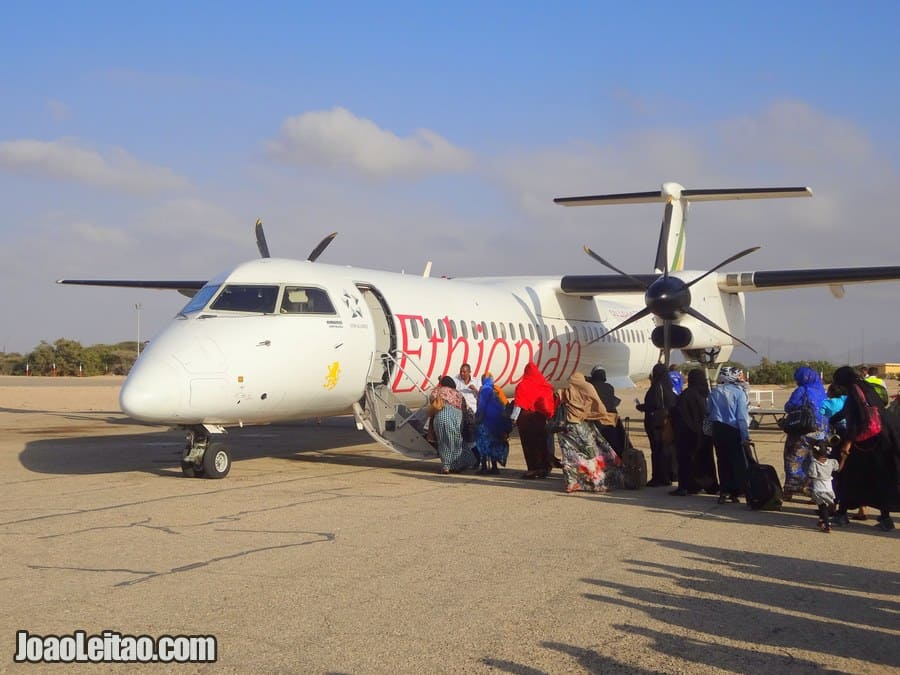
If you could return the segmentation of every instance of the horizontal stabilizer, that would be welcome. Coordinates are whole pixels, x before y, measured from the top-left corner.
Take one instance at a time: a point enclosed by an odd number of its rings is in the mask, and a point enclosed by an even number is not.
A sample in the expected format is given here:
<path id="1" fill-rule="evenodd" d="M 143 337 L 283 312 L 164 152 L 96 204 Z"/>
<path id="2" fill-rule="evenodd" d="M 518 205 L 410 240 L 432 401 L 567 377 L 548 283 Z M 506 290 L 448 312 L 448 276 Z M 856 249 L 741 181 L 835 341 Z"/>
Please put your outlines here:
<path id="1" fill-rule="evenodd" d="M 688 189 L 680 189 L 680 197 L 688 201 L 708 201 L 777 198 L 800 197 L 813 196 L 809 187 L 767 187 L 763 188 Z M 555 198 L 554 203 L 565 206 L 580 206 L 648 203 L 664 202 L 679 195 L 661 191 L 639 192 L 599 195 Z"/>
<path id="2" fill-rule="evenodd" d="M 186 281 L 162 280 L 102 280 L 80 279 L 60 279 L 55 282 L 59 284 L 94 286 L 150 289 L 165 290 L 175 290 L 188 297 L 192 297 L 205 285 L 207 281 L 193 280 Z"/>

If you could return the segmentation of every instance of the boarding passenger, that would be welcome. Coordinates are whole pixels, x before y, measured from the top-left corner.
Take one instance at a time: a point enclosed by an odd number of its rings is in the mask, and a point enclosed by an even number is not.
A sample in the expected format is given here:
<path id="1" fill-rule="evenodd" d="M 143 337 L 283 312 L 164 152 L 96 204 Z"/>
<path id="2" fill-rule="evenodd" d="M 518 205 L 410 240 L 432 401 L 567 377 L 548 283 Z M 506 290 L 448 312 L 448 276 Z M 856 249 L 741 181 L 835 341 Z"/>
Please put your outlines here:
<path id="1" fill-rule="evenodd" d="M 582 373 L 574 372 L 569 380 L 568 387 L 557 391 L 559 406 L 556 415 L 558 426 L 551 430 L 556 432 L 561 450 L 567 493 L 582 491 L 605 492 L 610 487 L 619 487 L 623 483 L 619 458 L 593 422 L 611 426 L 616 415 L 607 411 L 595 390 Z"/>
<path id="2" fill-rule="evenodd" d="M 477 427 L 476 440 L 476 447 L 480 461 L 480 474 L 500 474 L 498 464 L 505 467 L 509 452 L 508 436 L 512 428 L 512 423 L 505 413 L 506 398 L 502 391 L 495 387 L 493 377 L 487 372 L 482 381 L 479 393 L 478 410 L 476 414 Z"/>
<path id="3" fill-rule="evenodd" d="M 529 479 L 546 478 L 552 470 L 548 449 L 547 420 L 554 416 L 555 408 L 553 389 L 538 368 L 533 362 L 529 362 L 526 366 L 521 380 L 515 389 L 514 398 L 515 409 L 513 413 L 518 429 L 527 469 L 522 478 Z"/>
<path id="4" fill-rule="evenodd" d="M 670 417 L 671 411 L 675 404 L 675 398 L 668 375 L 668 370 L 664 364 L 658 363 L 652 369 L 650 386 L 644 398 L 644 403 L 637 405 L 637 409 L 644 413 L 644 424 L 651 449 L 652 476 L 646 487 L 670 486 L 675 478 L 675 459 L 672 445 L 673 431 Z"/>
<path id="5" fill-rule="evenodd" d="M 783 451 L 783 461 L 785 477 L 783 499 L 788 502 L 794 494 L 803 494 L 809 481 L 807 473 L 811 459 L 811 445 L 813 441 L 825 440 L 829 420 L 820 411 L 826 396 L 826 392 L 817 372 L 810 367 L 801 366 L 794 372 L 794 379 L 797 385 L 784 407 L 785 412 L 797 411 L 804 406 L 810 406 L 815 416 L 815 429 L 805 433 L 797 433 L 788 431 Z"/>
<path id="6" fill-rule="evenodd" d="M 684 382 L 682 374 L 676 364 L 670 364 L 669 369 L 668 376 L 672 385 L 673 393 L 677 396 L 683 392 Z"/>
<path id="7" fill-rule="evenodd" d="M 606 425 L 600 425 L 600 432 L 620 457 L 625 451 L 625 430 L 621 418 L 618 414 L 618 407 L 622 400 L 616 396 L 614 387 L 607 380 L 606 370 L 600 366 L 596 366 L 591 372 L 590 381 L 607 411 L 615 414 L 616 421 L 614 426 Z"/>
<path id="8" fill-rule="evenodd" d="M 476 465 L 474 454 L 464 445 L 462 435 L 463 408 L 466 404 L 460 392 L 456 390 L 453 378 L 444 375 L 437 386 L 429 394 L 429 413 L 431 417 L 430 427 L 434 434 L 441 462 L 441 474 L 463 471 Z"/>
<path id="9" fill-rule="evenodd" d="M 744 490 L 748 472 L 749 424 L 748 399 L 740 384 L 742 372 L 738 368 L 722 366 L 717 378 L 718 385 L 710 393 L 707 399 L 707 415 L 713 426 L 713 437 L 719 477 L 719 503 L 723 504 L 728 500 L 737 503 Z"/>
<path id="10" fill-rule="evenodd" d="M 841 447 L 841 455 L 847 457 L 844 466 L 838 476 L 836 486 L 840 501 L 838 511 L 833 520 L 834 524 L 843 525 L 849 522 L 847 510 L 868 504 L 879 510 L 878 527 L 885 531 L 893 530 L 895 526 L 890 516 L 891 510 L 897 508 L 900 501 L 900 422 L 894 415 L 886 413 L 880 398 L 873 388 L 848 366 L 836 369 L 832 382 L 844 388 L 848 396 L 842 412 L 847 422 L 847 437 Z"/>
<path id="11" fill-rule="evenodd" d="M 707 413 L 707 398 L 709 394 L 709 387 L 705 372 L 697 367 L 688 372 L 688 386 L 677 399 L 673 412 L 678 470 L 678 488 L 668 493 L 675 496 L 684 496 L 698 493 L 702 490 L 714 495 L 718 490 L 712 437 L 704 434 L 703 423 Z"/>
<path id="12" fill-rule="evenodd" d="M 826 533 L 831 533 L 830 509 L 834 507 L 836 498 L 833 486 L 833 474 L 840 471 L 842 465 L 838 461 L 828 456 L 829 452 L 828 445 L 823 441 L 812 441 L 812 458 L 808 472 L 808 478 L 810 490 L 817 507 L 819 515 L 818 525 L 820 530 Z"/>

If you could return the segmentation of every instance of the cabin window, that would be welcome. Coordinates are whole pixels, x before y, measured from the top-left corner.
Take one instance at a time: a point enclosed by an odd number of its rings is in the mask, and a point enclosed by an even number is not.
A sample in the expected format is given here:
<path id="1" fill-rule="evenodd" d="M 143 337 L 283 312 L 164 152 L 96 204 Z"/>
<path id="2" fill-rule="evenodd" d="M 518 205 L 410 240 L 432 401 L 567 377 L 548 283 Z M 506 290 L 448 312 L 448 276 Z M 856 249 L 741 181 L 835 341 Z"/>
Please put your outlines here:
<path id="1" fill-rule="evenodd" d="M 461 334 L 464 339 L 468 339 L 468 332 L 467 325 L 466 321 L 462 320 L 460 322 L 460 328 Z"/>
<path id="2" fill-rule="evenodd" d="M 504 339 L 508 338 L 507 337 L 505 324 L 501 322 L 499 325 L 501 337 Z"/>
<path id="3" fill-rule="evenodd" d="M 478 334 L 478 325 L 475 321 L 471 321 L 471 330 L 473 339 L 477 338 Z"/>
<path id="4" fill-rule="evenodd" d="M 323 289 L 311 287 L 285 286 L 280 309 L 280 314 L 336 314 L 335 310 L 328 295 Z"/>
<path id="5" fill-rule="evenodd" d="M 450 323 L 450 327 L 451 335 L 454 339 L 458 338 L 457 324 L 455 320 L 451 320 Z"/>
<path id="6" fill-rule="evenodd" d="M 516 338 L 515 326 L 511 323 L 509 323 L 509 336 L 511 340 L 515 340 Z"/>
<path id="7" fill-rule="evenodd" d="M 208 302 L 216 293 L 220 289 L 220 284 L 208 285 L 201 288 L 189 301 L 179 313 L 185 315 L 189 313 L 202 310 Z"/>
<path id="8" fill-rule="evenodd" d="M 528 324 L 528 331 L 530 339 L 533 341 L 535 340 L 535 334 L 534 329 L 532 324 Z"/>
<path id="9" fill-rule="evenodd" d="M 558 339 L 558 335 L 557 330 L 555 325 L 551 325 L 551 330 L 553 338 L 554 339 Z"/>
<path id="10" fill-rule="evenodd" d="M 274 313 L 279 289 L 278 286 L 262 286 L 231 284 L 225 286 L 211 306 L 212 310 L 260 313 Z"/>
<path id="11" fill-rule="evenodd" d="M 418 322 L 414 320 L 410 322 L 410 324 L 412 337 L 417 340 L 419 336 Z"/>
<path id="12" fill-rule="evenodd" d="M 424 321 L 426 338 L 431 339 L 433 334 L 431 323 L 429 319 L 425 317 Z"/>
<path id="13" fill-rule="evenodd" d="M 445 323 L 442 319 L 437 321 L 438 332 L 441 339 L 446 339 L 446 334 Z"/>
<path id="14" fill-rule="evenodd" d="M 487 325 L 486 322 L 481 322 L 482 336 L 483 339 L 487 339 L 488 335 Z"/>

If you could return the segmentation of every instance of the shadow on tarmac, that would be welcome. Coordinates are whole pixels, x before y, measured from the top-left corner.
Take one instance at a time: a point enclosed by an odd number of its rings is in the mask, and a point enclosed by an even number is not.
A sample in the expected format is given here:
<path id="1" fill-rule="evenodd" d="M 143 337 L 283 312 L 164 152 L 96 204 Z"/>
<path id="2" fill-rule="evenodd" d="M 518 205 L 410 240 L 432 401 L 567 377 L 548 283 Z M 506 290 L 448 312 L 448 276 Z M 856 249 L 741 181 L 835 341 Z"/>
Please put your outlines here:
<path id="1" fill-rule="evenodd" d="M 162 476 L 181 476 L 180 461 L 185 441 L 185 433 L 177 428 L 148 433 L 90 436 L 69 435 L 63 438 L 28 441 L 19 456 L 22 466 L 31 471 L 48 474 L 82 475 L 139 471 Z M 309 460 L 296 453 L 333 451 L 370 443 L 371 439 L 366 433 L 357 430 L 351 418 L 328 418 L 320 424 L 312 421 L 229 430 L 228 434 L 213 436 L 214 443 L 222 443 L 228 448 L 234 462 L 265 457 Z M 58 432 L 71 434 L 77 427 L 61 427 Z M 93 416 L 91 428 L 95 429 L 99 420 Z M 365 456 L 370 464 L 381 458 Z M 53 431 L 45 428 L 37 431 L 42 434 Z M 111 424 L 122 424 L 123 420 L 115 419 Z M 124 423 L 136 425 L 133 421 L 124 418 Z"/>
<path id="2" fill-rule="evenodd" d="M 612 627 L 626 636 L 642 636 L 649 641 L 649 647 L 669 659 L 685 660 L 700 667 L 736 672 L 786 672 L 837 673 L 845 671 L 823 668 L 821 664 L 794 655 L 792 651 L 801 650 L 857 660 L 885 670 L 900 667 L 895 633 L 900 602 L 884 598 L 900 592 L 900 574 L 814 560 L 739 551 L 667 540 L 644 538 L 646 542 L 689 554 L 685 565 L 660 564 L 637 560 L 623 562 L 634 573 L 652 578 L 649 584 L 632 585 L 591 578 L 582 579 L 597 590 L 583 596 L 599 603 L 638 611 L 674 630 L 654 630 L 643 625 L 617 624 Z M 540 646 L 559 652 L 563 663 L 573 658 L 588 672 L 645 674 L 658 672 L 583 647 L 543 641 Z M 526 664 L 486 657 L 483 664 L 503 672 L 531 675 L 544 672 Z M 622 634 L 595 637 L 608 645 L 607 653 L 623 642 Z M 656 579 L 674 583 L 683 593 L 654 590 Z M 720 644 L 724 640 L 765 646 L 765 650 Z M 703 568 L 710 564 L 720 567 L 723 572 Z M 874 593 L 883 597 L 865 597 L 860 593 Z"/>

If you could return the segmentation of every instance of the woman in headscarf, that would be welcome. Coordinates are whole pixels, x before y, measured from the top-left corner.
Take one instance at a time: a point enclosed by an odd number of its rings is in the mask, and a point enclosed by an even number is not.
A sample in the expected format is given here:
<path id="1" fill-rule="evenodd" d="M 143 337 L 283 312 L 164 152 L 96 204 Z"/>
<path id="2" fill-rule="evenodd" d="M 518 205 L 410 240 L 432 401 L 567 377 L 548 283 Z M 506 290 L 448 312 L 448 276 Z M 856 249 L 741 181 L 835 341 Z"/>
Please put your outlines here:
<path id="1" fill-rule="evenodd" d="M 625 430 L 618 412 L 618 407 L 622 400 L 616 396 L 614 387 L 608 382 L 605 369 L 599 365 L 592 369 L 591 374 L 587 379 L 593 386 L 607 411 L 614 414 L 616 419 L 615 426 L 601 425 L 600 431 L 619 456 L 625 451 Z"/>
<path id="2" fill-rule="evenodd" d="M 723 366 L 720 370 L 717 380 L 718 386 L 711 391 L 707 398 L 707 415 L 713 426 L 713 438 L 719 477 L 719 503 L 723 504 L 728 500 L 738 503 L 740 495 L 744 492 L 748 469 L 747 448 L 749 444 L 749 417 L 747 396 L 740 384 L 741 370 L 733 367 Z"/>
<path id="3" fill-rule="evenodd" d="M 462 471 L 475 465 L 475 457 L 471 450 L 465 447 L 462 436 L 462 409 L 465 403 L 452 377 L 444 376 L 437 387 L 432 390 L 429 396 L 429 409 L 432 414 L 431 427 L 434 431 L 441 463 L 441 474 L 453 472 Z"/>
<path id="4" fill-rule="evenodd" d="M 479 473 L 500 474 L 498 463 L 505 467 L 509 451 L 508 437 L 512 426 L 510 419 L 505 414 L 505 396 L 502 391 L 495 387 L 494 380 L 490 373 L 485 373 L 478 396 L 478 401 L 476 417 L 477 426 L 476 437 L 476 448 L 480 458 L 481 466 Z M 488 470 L 489 461 L 491 466 Z"/>
<path id="5" fill-rule="evenodd" d="M 839 508 L 833 520 L 834 524 L 845 525 L 849 522 L 847 514 L 848 509 L 869 505 L 879 509 L 878 527 L 885 531 L 894 530 L 894 524 L 889 513 L 900 504 L 900 421 L 894 415 L 887 413 L 881 399 L 874 389 L 851 368 L 844 366 L 836 370 L 833 376 L 833 383 L 841 387 L 848 397 L 840 414 L 846 422 L 845 440 L 840 448 L 841 455 L 847 457 L 843 468 L 835 477 L 835 490 L 839 498 Z M 879 415 L 881 426 L 880 431 L 869 438 L 860 441 L 865 435 L 871 415 Z"/>
<path id="6" fill-rule="evenodd" d="M 707 414 L 707 398 L 709 394 L 709 388 L 705 372 L 700 368 L 689 370 L 687 388 L 678 396 L 673 413 L 678 470 L 678 488 L 669 494 L 680 496 L 697 493 L 704 489 L 708 494 L 714 494 L 718 491 L 712 438 L 703 433 L 703 421 Z"/>
<path id="7" fill-rule="evenodd" d="M 611 484 L 618 486 L 621 482 L 618 467 L 620 459 L 600 432 L 596 424 L 611 425 L 615 424 L 615 414 L 607 411 L 595 390 L 582 373 L 576 371 L 569 379 L 568 387 L 557 391 L 560 404 L 565 406 L 566 415 L 565 422 L 556 430 L 563 458 L 563 470 L 566 480 L 566 492 L 570 493 L 585 490 L 604 493 Z"/>
<path id="8" fill-rule="evenodd" d="M 525 459 L 527 470 L 522 477 L 528 479 L 543 478 L 550 474 L 551 468 L 548 450 L 547 421 L 555 413 L 555 403 L 552 388 L 534 363 L 530 361 L 526 366 L 521 380 L 514 391 L 514 403 L 518 411 L 516 421 Z"/>
<path id="9" fill-rule="evenodd" d="M 652 368 L 650 385 L 642 404 L 637 404 L 637 409 L 644 413 L 644 424 L 651 450 L 652 477 L 647 483 L 647 487 L 670 486 L 675 477 L 673 452 L 670 439 L 666 439 L 666 425 L 671 425 L 670 412 L 675 404 L 675 396 L 668 375 L 668 370 L 664 364 L 658 363 Z"/>
<path id="10" fill-rule="evenodd" d="M 819 411 L 826 396 L 826 392 L 817 372 L 810 367 L 802 366 L 796 369 L 794 376 L 797 386 L 784 406 L 785 412 L 797 411 L 808 402 L 812 407 L 815 417 L 816 429 L 805 434 L 788 433 L 785 443 L 783 453 L 785 479 L 783 496 L 783 500 L 790 500 L 793 494 L 804 493 L 809 479 L 808 474 L 811 458 L 811 440 L 824 440 L 828 425 L 828 419 Z"/>

